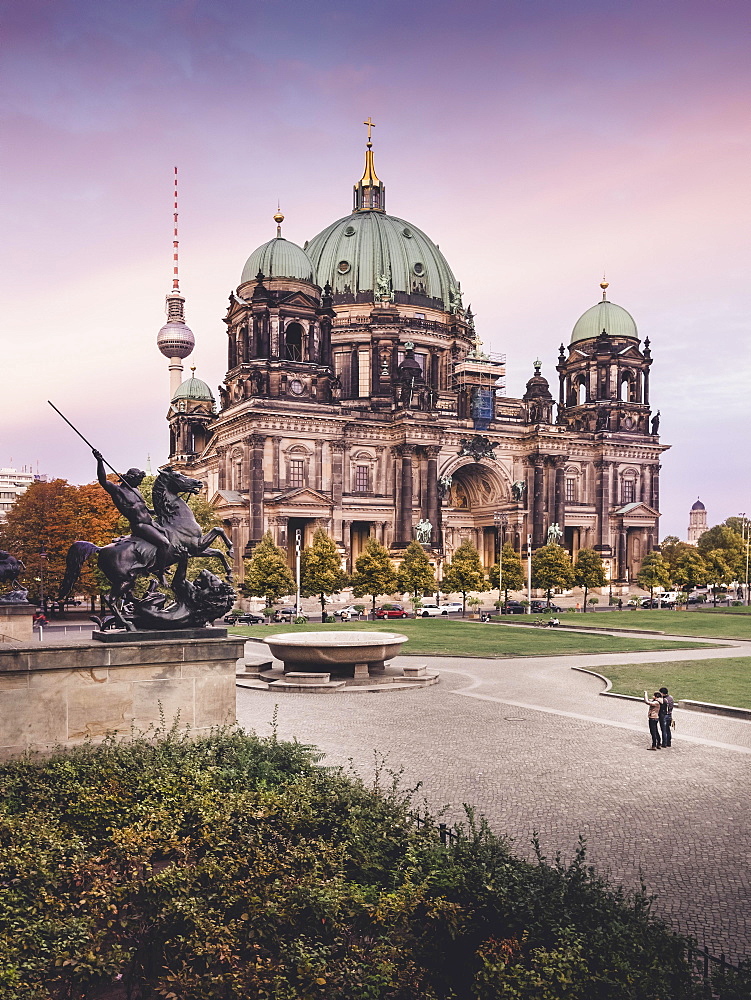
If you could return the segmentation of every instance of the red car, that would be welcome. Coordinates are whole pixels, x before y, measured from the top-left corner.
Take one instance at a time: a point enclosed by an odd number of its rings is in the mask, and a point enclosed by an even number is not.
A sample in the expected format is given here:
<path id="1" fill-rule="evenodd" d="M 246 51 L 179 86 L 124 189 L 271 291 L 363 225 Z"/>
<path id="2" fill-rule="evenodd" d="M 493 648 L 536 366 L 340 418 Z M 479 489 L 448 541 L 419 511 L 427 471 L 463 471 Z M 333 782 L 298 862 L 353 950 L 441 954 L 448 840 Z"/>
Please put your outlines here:
<path id="1" fill-rule="evenodd" d="M 403 619 L 409 617 L 409 614 L 401 604 L 387 604 L 375 610 L 375 617 L 378 619 L 385 619 L 396 618 Z"/>

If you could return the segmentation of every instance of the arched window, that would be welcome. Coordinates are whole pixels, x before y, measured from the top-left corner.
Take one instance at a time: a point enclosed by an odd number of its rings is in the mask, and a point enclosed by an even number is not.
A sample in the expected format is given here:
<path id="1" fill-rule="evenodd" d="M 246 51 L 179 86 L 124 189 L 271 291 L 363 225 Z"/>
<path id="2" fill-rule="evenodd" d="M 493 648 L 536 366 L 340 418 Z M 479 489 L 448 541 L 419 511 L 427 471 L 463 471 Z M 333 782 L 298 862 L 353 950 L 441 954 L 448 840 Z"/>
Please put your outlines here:
<path id="1" fill-rule="evenodd" d="M 619 399 L 622 401 L 631 401 L 633 397 L 631 377 L 629 373 L 622 373 L 620 384 Z"/>
<path id="2" fill-rule="evenodd" d="M 303 361 L 303 327 L 298 323 L 292 323 L 286 327 L 285 334 L 285 356 L 286 360 L 295 361 Z"/>
<path id="3" fill-rule="evenodd" d="M 577 389 L 578 397 L 578 404 L 580 405 L 585 403 L 587 394 L 586 385 L 586 377 L 582 373 L 578 379 Z"/>

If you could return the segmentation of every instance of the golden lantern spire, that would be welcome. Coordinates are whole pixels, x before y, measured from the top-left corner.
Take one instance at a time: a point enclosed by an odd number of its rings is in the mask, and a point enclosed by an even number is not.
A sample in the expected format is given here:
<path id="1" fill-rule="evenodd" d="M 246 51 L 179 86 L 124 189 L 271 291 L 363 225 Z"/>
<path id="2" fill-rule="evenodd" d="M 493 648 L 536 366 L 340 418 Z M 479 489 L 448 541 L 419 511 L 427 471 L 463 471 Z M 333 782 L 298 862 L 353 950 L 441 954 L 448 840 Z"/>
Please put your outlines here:
<path id="1" fill-rule="evenodd" d="M 602 290 L 602 301 L 607 301 L 606 296 L 609 285 L 605 278 L 605 275 L 603 275 L 603 279 L 600 283 L 600 287 Z"/>
<path id="2" fill-rule="evenodd" d="M 280 204 L 278 201 L 278 206 L 277 211 L 274 215 L 273 218 L 277 225 L 277 238 L 281 238 L 281 224 L 284 220 L 285 216 L 281 213 L 280 208 Z"/>
<path id="3" fill-rule="evenodd" d="M 372 129 L 375 125 L 370 117 L 362 123 L 368 127 L 368 137 L 366 147 L 364 172 L 359 182 L 354 186 L 354 212 L 371 211 L 385 211 L 385 185 L 380 181 L 375 172 L 372 147 Z"/>

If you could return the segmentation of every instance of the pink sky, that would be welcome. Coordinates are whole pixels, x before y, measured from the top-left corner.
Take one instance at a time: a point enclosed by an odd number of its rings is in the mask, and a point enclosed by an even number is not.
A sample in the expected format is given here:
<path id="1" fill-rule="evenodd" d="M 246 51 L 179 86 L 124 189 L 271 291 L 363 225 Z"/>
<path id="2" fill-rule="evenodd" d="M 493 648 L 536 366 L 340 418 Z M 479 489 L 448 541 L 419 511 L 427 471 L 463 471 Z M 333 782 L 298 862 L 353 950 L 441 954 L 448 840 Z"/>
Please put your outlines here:
<path id="1" fill-rule="evenodd" d="M 749 8 L 746 3 L 642 2 L 395 3 L 293 2 L 40 2 L 4 6 L 0 73 L 3 241 L 1 274 L 4 372 L 0 465 L 39 463 L 39 470 L 77 482 L 93 478 L 91 457 L 44 402 L 49 397 L 89 434 L 115 465 L 158 464 L 167 456 L 168 365 L 154 346 L 171 277 L 171 177 L 176 163 L 181 176 L 181 283 L 197 345 L 190 362 L 214 389 L 225 373 L 224 309 L 250 251 L 274 234 L 272 215 L 280 198 L 287 237 L 301 244 L 351 208 L 351 186 L 361 171 L 365 116 L 373 116 L 377 170 L 387 185 L 387 210 L 423 228 L 441 246 L 472 305 L 485 346 L 508 354 L 508 395 L 520 395 L 538 354 L 552 384 L 558 343 L 567 342 L 577 317 L 597 300 L 604 267 L 611 299 L 632 312 L 654 355 L 652 402 L 662 410 L 661 437 L 673 446 L 663 459 L 662 532 L 685 536 L 689 507 L 700 494 L 713 523 L 751 507 L 748 468 L 749 382 L 747 279 L 749 267 Z"/>

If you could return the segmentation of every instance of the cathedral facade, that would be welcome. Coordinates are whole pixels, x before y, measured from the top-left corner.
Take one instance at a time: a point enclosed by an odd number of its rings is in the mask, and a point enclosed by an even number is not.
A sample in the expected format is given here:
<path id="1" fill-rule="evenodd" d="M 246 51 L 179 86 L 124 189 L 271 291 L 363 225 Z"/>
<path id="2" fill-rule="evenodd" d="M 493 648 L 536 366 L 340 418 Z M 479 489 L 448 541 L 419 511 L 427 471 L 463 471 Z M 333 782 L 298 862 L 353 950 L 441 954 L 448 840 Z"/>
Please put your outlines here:
<path id="1" fill-rule="evenodd" d="M 345 566 L 351 569 L 367 538 L 374 536 L 398 556 L 417 533 L 439 567 L 467 537 L 478 549 L 486 567 L 496 561 L 501 541 L 510 542 L 522 556 L 554 539 L 575 555 L 580 547 L 594 548 L 604 559 L 613 583 L 633 580 L 644 557 L 658 542 L 660 444 L 658 415 L 651 415 L 649 375 L 652 361 L 648 339 L 642 343 L 630 313 L 607 299 L 607 283 L 601 283 L 602 298 L 576 321 L 569 346 L 561 344 L 557 360 L 557 400 L 537 361 L 521 399 L 504 395 L 505 357 L 484 352 L 460 285 L 437 245 L 413 224 L 385 213 L 385 185 L 377 178 L 369 140 L 363 176 L 354 187 L 354 209 L 301 247 L 281 237 L 282 215 L 276 214 L 277 236 L 250 254 L 226 312 L 227 371 L 216 401 L 206 383 L 192 376 L 173 391 L 169 412 L 171 464 L 206 482 L 210 501 L 234 540 L 239 579 L 243 561 L 268 529 L 293 559 L 296 531 L 307 545 L 316 527 L 323 526 L 340 547 Z M 168 357 L 191 339 L 175 290 L 168 298 L 170 321 L 160 334 Z"/>

